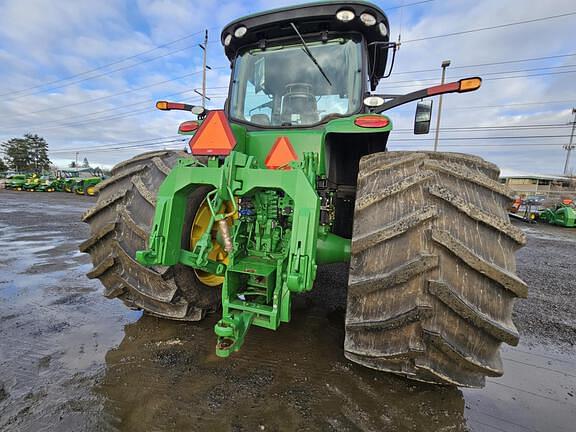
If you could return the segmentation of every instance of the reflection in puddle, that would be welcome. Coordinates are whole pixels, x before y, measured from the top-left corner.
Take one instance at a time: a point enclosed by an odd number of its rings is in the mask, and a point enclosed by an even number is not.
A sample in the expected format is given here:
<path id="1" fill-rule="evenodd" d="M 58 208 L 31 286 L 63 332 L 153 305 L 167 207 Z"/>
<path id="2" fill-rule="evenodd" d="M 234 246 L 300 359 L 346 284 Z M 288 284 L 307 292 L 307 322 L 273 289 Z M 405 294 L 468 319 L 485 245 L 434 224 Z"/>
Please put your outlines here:
<path id="1" fill-rule="evenodd" d="M 463 414 L 464 402 L 461 391 L 454 388 L 425 385 L 363 368 L 348 361 L 342 356 L 343 325 L 330 325 L 326 319 L 302 314 L 295 316 L 291 324 L 275 332 L 253 328 L 242 350 L 229 359 L 220 359 L 214 355 L 215 338 L 213 332 L 216 316 L 196 325 L 172 323 L 145 316 L 138 321 L 125 327 L 126 334 L 120 346 L 106 355 L 106 373 L 96 392 L 105 397 L 106 417 L 116 419 L 115 426 L 128 431 L 141 429 L 142 424 L 153 430 L 350 430 L 377 431 L 434 430 L 455 431 L 466 430 Z"/>

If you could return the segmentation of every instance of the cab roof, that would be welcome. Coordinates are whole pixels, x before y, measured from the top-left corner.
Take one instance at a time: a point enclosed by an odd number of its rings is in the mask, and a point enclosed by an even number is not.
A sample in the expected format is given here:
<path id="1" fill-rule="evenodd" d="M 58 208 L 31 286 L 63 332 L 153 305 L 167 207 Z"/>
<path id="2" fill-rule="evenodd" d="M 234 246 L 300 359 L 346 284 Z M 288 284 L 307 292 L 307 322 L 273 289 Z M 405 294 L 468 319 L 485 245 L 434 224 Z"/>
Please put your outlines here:
<path id="1" fill-rule="evenodd" d="M 371 48 L 368 49 L 369 63 L 374 69 L 370 71 L 373 88 L 385 72 L 387 59 L 389 36 L 389 24 L 385 13 L 377 6 L 369 2 L 360 0 L 350 1 L 334 0 L 300 4 L 271 10 L 246 16 L 233 21 L 225 26 L 221 34 L 221 41 L 225 49 L 225 53 L 229 60 L 233 61 L 240 49 L 249 46 L 259 46 L 264 49 L 269 42 L 279 39 L 297 37 L 290 23 L 294 23 L 303 37 L 315 35 L 319 37 L 323 34 L 333 34 L 351 32 L 361 33 Z M 336 18 L 337 13 L 344 10 L 354 12 L 354 19 L 345 22 Z M 365 13 L 369 14 L 376 18 L 376 23 L 370 26 L 366 25 L 360 20 L 360 16 Z M 237 29 L 245 27 L 245 33 L 240 37 L 236 36 Z M 385 27 L 384 36 L 381 31 L 381 27 Z"/>

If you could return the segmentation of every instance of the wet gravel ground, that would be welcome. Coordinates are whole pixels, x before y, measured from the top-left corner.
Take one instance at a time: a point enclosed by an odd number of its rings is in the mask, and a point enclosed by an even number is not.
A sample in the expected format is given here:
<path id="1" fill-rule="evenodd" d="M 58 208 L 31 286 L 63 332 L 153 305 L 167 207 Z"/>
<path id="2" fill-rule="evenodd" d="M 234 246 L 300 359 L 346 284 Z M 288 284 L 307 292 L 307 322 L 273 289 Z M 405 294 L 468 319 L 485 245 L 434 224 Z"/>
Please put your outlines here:
<path id="1" fill-rule="evenodd" d="M 215 357 L 213 328 L 218 316 L 211 316 L 199 324 L 168 322 L 125 309 L 119 302 L 104 299 L 99 283 L 83 276 L 92 267 L 87 256 L 77 253 L 77 245 L 87 237 L 87 227 L 79 221 L 81 213 L 94 203 L 94 199 L 64 194 L 17 193 L 0 190 L 0 431 L 174 431 L 464 431 L 573 431 L 576 408 L 576 356 L 573 349 L 576 338 L 576 284 L 573 277 L 576 266 L 576 230 L 547 226 L 518 224 L 528 234 L 529 244 L 518 253 L 518 272 L 530 287 L 530 298 L 515 305 L 515 320 L 523 338 L 519 347 L 503 347 L 504 378 L 489 379 L 485 390 L 464 390 L 420 384 L 364 368 L 347 361 L 342 354 L 346 266 L 336 265 L 321 268 L 315 292 L 295 298 L 292 322 L 275 332 L 257 328 L 250 329 L 244 349 L 227 360 Z"/>

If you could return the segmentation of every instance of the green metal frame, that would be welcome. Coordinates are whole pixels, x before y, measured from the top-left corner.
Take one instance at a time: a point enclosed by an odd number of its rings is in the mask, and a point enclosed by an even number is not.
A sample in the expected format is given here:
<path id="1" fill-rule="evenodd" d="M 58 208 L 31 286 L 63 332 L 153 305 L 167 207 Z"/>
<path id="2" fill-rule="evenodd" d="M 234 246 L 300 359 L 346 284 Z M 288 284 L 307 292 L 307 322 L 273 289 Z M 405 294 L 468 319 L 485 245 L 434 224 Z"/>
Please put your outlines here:
<path id="1" fill-rule="evenodd" d="M 227 356 L 241 347 L 248 329 L 251 324 L 270 329 L 277 329 L 281 322 L 289 322 L 290 316 L 291 292 L 311 291 L 316 275 L 318 250 L 321 263 L 349 259 L 349 241 L 326 232 L 319 232 L 320 201 L 316 189 L 318 158 L 316 153 L 305 153 L 301 161 L 292 163 L 289 170 L 272 170 L 259 168 L 255 157 L 233 151 L 222 163 L 213 157 L 206 166 L 201 166 L 193 159 L 180 159 L 159 188 L 156 211 L 149 241 L 149 250 L 136 252 L 136 260 L 146 266 L 183 264 L 193 268 L 224 276 L 222 291 L 223 317 L 214 329 L 218 337 L 217 355 Z M 233 250 L 228 256 L 228 265 L 212 262 L 207 258 L 212 244 L 210 236 L 213 224 L 230 215 L 219 215 L 214 210 L 229 202 L 237 213 L 237 200 L 252 196 L 257 204 L 270 211 L 267 217 L 262 210 L 249 224 L 240 217 L 234 221 L 232 230 Z M 182 232 L 189 195 L 200 185 L 209 185 L 215 188 L 207 197 L 212 213 L 210 224 L 192 252 L 181 247 Z M 290 228 L 285 232 L 274 222 L 279 206 L 279 201 L 292 206 L 286 216 Z M 257 238 L 258 248 L 248 249 L 246 238 Z M 260 226 L 261 236 L 245 230 Z M 283 196 L 279 199 L 276 191 L 281 191 Z"/>
<path id="2" fill-rule="evenodd" d="M 546 209 L 540 213 L 539 218 L 540 219 L 552 224 L 565 227 L 576 227 L 576 210 L 573 206 L 564 204 L 559 204 L 556 208 L 550 209 Z"/>

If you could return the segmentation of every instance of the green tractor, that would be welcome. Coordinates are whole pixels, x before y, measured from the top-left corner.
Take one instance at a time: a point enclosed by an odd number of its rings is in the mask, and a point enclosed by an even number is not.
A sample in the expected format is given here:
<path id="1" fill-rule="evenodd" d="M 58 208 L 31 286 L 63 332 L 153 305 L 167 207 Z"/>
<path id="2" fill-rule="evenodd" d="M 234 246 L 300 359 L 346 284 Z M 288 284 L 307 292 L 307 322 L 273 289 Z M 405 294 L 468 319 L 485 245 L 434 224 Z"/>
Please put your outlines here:
<path id="1" fill-rule="evenodd" d="M 57 179 L 52 176 L 46 175 L 47 176 L 42 176 L 38 185 L 35 190 L 39 192 L 55 192 L 56 190 L 56 180 Z"/>
<path id="2" fill-rule="evenodd" d="M 87 177 L 81 177 L 75 180 L 72 190 L 77 194 L 82 195 L 95 196 L 98 190 L 97 185 L 101 183 L 105 177 L 104 176 L 101 170 L 91 170 L 91 176 Z"/>
<path id="3" fill-rule="evenodd" d="M 222 315 L 215 327 L 217 356 L 226 357 L 240 349 L 252 325 L 274 330 L 291 319 L 291 296 L 313 290 L 319 265 L 349 261 L 344 353 L 347 358 L 364 366 L 432 383 L 482 387 L 486 376 L 501 376 L 503 371 L 499 350 L 502 341 L 515 346 L 520 338 L 511 317 L 514 299 L 527 296 L 527 285 L 515 275 L 515 251 L 526 242 L 524 234 L 510 223 L 507 212 L 513 194 L 498 181 L 499 168 L 479 157 L 457 153 L 387 151 L 393 121 L 381 113 L 403 104 L 445 93 L 472 91 L 480 87 L 480 78 L 464 79 L 402 95 L 373 94 L 380 80 L 390 76 L 396 45 L 389 40 L 389 23 L 382 9 L 363 1 L 332 1 L 300 5 L 247 16 L 226 25 L 220 38 L 232 67 L 229 96 L 223 110 L 163 101 L 156 104 L 160 110 L 188 110 L 199 119 L 181 124 L 180 133 L 191 134 L 190 153 L 166 150 L 142 154 L 115 166 L 109 179 L 100 184 L 98 203 L 84 214 L 83 220 L 90 224 L 91 235 L 80 248 L 91 255 L 93 266 L 87 277 L 101 279 L 108 298 L 119 298 L 130 307 L 175 320 L 200 321 L 209 312 L 220 311 Z M 415 133 L 428 133 L 431 113 L 431 101 L 422 101 L 417 106 Z"/>
<path id="4" fill-rule="evenodd" d="M 54 192 L 53 179 L 49 175 L 39 176 L 36 174 L 32 174 L 32 176 L 28 178 L 21 189 L 29 192 Z"/>
<path id="5" fill-rule="evenodd" d="M 76 171 L 58 170 L 57 173 L 56 178 L 53 185 L 55 189 L 55 191 L 60 192 L 72 192 L 72 188 L 77 177 L 78 173 Z"/>
<path id="6" fill-rule="evenodd" d="M 28 176 L 24 174 L 14 174 L 12 175 L 7 177 L 5 185 L 5 188 L 17 191 L 21 191 L 26 183 L 28 178 Z"/>
<path id="7" fill-rule="evenodd" d="M 572 200 L 566 199 L 559 204 L 552 208 L 547 208 L 539 212 L 539 219 L 550 224 L 566 227 L 576 227 L 576 206 Z"/>

